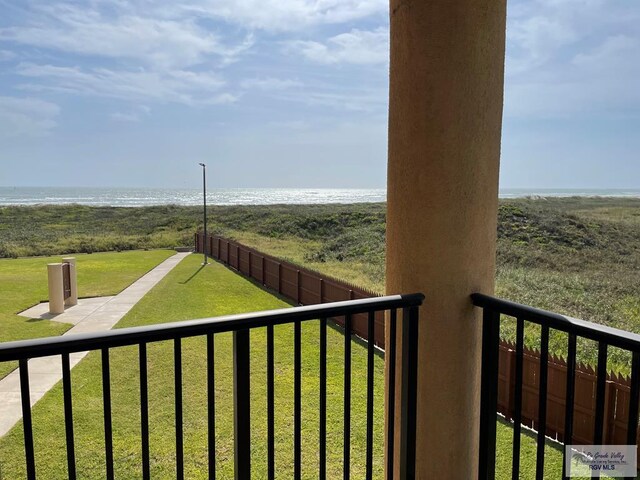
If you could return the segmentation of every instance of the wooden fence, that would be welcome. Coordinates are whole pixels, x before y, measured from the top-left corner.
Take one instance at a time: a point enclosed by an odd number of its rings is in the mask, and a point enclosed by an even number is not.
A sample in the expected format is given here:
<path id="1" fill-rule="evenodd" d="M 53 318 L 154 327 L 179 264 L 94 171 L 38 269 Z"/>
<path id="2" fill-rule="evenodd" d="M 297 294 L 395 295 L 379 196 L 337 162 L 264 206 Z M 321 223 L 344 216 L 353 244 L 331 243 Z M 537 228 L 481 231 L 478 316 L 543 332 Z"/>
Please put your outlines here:
<path id="1" fill-rule="evenodd" d="M 234 241 L 217 236 L 208 236 L 205 243 L 202 234 L 195 234 L 196 251 L 202 253 L 205 244 L 207 254 L 298 304 L 305 305 L 373 297 L 378 294 L 268 255 Z M 607 376 L 603 444 L 626 444 L 628 410 L 630 391 L 630 378 L 611 373 Z M 573 438 L 573 444 L 591 444 L 593 440 L 596 396 L 596 373 L 590 366 L 578 364 L 576 369 Z M 547 427 L 546 435 L 563 443 L 567 367 L 563 359 L 550 355 L 548 366 Z M 537 431 L 540 353 L 525 347 L 523 364 L 522 424 Z M 515 370 L 516 353 L 515 345 L 502 340 L 499 352 L 499 376 L 498 411 L 511 421 L 514 412 Z M 384 317 L 382 312 L 378 312 L 375 318 L 374 341 L 376 346 L 384 349 Z M 355 315 L 352 322 L 354 333 L 367 341 L 367 315 Z M 343 319 L 337 317 L 335 322 L 343 326 Z"/>
<path id="2" fill-rule="evenodd" d="M 622 445 L 627 443 L 627 426 L 630 389 L 630 378 L 610 372 L 607 376 L 605 395 L 605 412 L 603 430 L 603 444 Z M 592 444 L 594 431 L 597 374 L 591 366 L 578 364 L 576 368 L 574 408 L 573 444 Z M 565 400 L 567 367 L 564 359 L 549 354 L 546 435 L 563 443 L 565 411 Z M 525 347 L 523 363 L 522 424 L 537 431 L 540 353 Z M 502 341 L 500 346 L 499 363 L 498 410 L 509 420 L 513 419 L 514 411 L 516 349 L 514 344 Z"/>
<path id="3" fill-rule="evenodd" d="M 207 255 L 223 263 L 292 301 L 296 304 L 306 305 L 369 298 L 379 295 L 373 292 L 268 255 L 234 241 L 217 236 L 208 236 L 205 243 L 202 234 L 195 234 L 196 251 L 202 253 L 205 245 Z M 364 339 L 368 336 L 368 319 L 366 314 L 357 314 L 352 317 L 352 329 L 355 334 Z M 374 335 L 374 342 L 377 347 L 384 348 L 384 312 L 377 312 L 375 316 Z M 344 318 L 334 318 L 333 321 L 342 326 L 344 326 Z"/>

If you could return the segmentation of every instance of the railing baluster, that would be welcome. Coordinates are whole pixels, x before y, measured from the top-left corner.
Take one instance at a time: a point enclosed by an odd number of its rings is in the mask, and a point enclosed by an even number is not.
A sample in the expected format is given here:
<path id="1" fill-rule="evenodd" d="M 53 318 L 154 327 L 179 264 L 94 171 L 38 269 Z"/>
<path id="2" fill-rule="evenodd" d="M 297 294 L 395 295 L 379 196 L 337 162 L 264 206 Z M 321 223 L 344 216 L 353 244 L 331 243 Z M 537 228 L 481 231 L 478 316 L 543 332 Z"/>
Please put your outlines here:
<path id="1" fill-rule="evenodd" d="M 567 363 L 566 391 L 565 400 L 565 413 L 564 436 L 564 441 L 565 447 L 563 451 L 563 478 L 568 478 L 568 473 L 566 470 L 566 445 L 571 445 L 573 437 L 574 404 L 575 392 L 576 362 L 576 335 L 571 332 L 568 336 Z"/>
<path id="2" fill-rule="evenodd" d="M 596 404 L 594 426 L 594 445 L 601 445 L 603 442 L 603 429 L 604 419 L 606 384 L 607 370 L 607 352 L 608 344 L 599 341 L 598 350 L 597 382 L 596 385 Z"/>
<path id="3" fill-rule="evenodd" d="M 294 478 L 297 480 L 301 478 L 301 322 L 297 320 L 294 324 Z"/>
<path id="4" fill-rule="evenodd" d="M 274 371 L 274 329 L 273 325 L 268 325 L 267 328 L 267 427 L 268 449 L 268 469 L 267 476 L 269 480 L 275 479 L 275 418 L 274 395 L 274 382 L 275 378 Z"/>
<path id="5" fill-rule="evenodd" d="M 176 466 L 176 479 L 181 480 L 184 478 L 184 463 L 183 440 L 183 406 L 182 383 L 182 359 L 181 338 L 174 338 L 174 370 L 175 416 Z"/>
<path id="6" fill-rule="evenodd" d="M 389 345 L 386 345 L 385 354 L 385 362 L 387 362 L 388 367 L 387 400 L 387 433 L 386 438 L 387 442 L 386 449 L 386 478 L 389 480 L 393 479 L 394 469 L 395 439 L 395 394 L 396 372 L 396 336 L 397 310 L 394 309 L 389 312 Z"/>
<path id="7" fill-rule="evenodd" d="M 415 445 L 417 346 L 417 313 L 424 296 L 416 294 L 404 296 L 391 296 L 380 299 L 367 299 L 259 314 L 238 315 L 218 320 L 205 320 L 120 330 L 97 334 L 88 334 L 72 340 L 66 339 L 34 340 L 0 345 L 0 361 L 19 361 L 22 401 L 27 479 L 35 478 L 36 472 L 30 399 L 28 357 L 40 358 L 51 355 L 62 355 L 62 378 L 68 469 L 68 478 L 76 478 L 73 418 L 73 394 L 70 356 L 77 351 L 101 351 L 101 369 L 106 479 L 114 479 L 113 414 L 110 363 L 110 348 L 136 346 L 138 350 L 140 428 L 141 478 L 150 479 L 150 456 L 149 373 L 148 344 L 152 342 L 174 340 L 174 382 L 176 478 L 184 478 L 184 384 L 182 337 L 207 336 L 207 370 L 208 444 L 209 478 L 215 478 L 215 420 L 214 333 L 233 332 L 234 374 L 235 479 L 250 479 L 251 440 L 250 363 L 250 328 L 268 327 L 268 387 L 270 453 L 269 478 L 274 477 L 274 325 L 294 323 L 295 333 L 295 413 L 295 478 L 301 477 L 302 457 L 301 441 L 302 427 L 302 322 L 320 318 L 320 466 L 320 479 L 327 477 L 327 325 L 328 319 L 343 316 L 345 320 L 344 399 L 344 478 L 350 478 L 351 428 L 352 348 L 353 315 L 368 314 L 368 335 L 371 339 L 367 349 L 366 478 L 371 478 L 373 471 L 375 385 L 375 312 L 391 309 L 392 320 L 393 364 L 395 360 L 396 308 L 404 308 L 403 337 L 403 366 L 402 391 L 398 426 L 391 422 L 389 429 L 399 434 L 398 446 L 400 471 L 405 478 L 414 478 Z M 396 367 L 391 371 L 391 405 L 394 400 Z M 393 466 L 393 455 L 389 455 L 387 465 Z M 390 452 L 394 450 L 392 436 L 389 440 Z"/>
<path id="8" fill-rule="evenodd" d="M 416 447 L 417 407 L 417 377 L 418 359 L 417 355 L 418 347 L 418 325 L 419 311 L 418 307 L 403 308 L 402 335 L 402 373 L 400 437 L 400 478 L 410 480 L 415 479 Z"/>
<path id="9" fill-rule="evenodd" d="M 326 480 L 326 411 L 327 389 L 327 319 L 323 317 L 320 321 L 320 356 L 319 360 L 320 364 L 319 393 L 320 397 L 319 400 L 319 476 L 320 480 Z"/>
<path id="10" fill-rule="evenodd" d="M 627 431 L 627 445 L 637 445 L 638 414 L 640 395 L 640 352 L 634 351 L 632 355 L 631 383 L 630 392 Z"/>
<path id="11" fill-rule="evenodd" d="M 491 480 L 495 478 L 496 425 L 497 417 L 498 367 L 499 343 L 500 316 L 498 312 L 486 308 L 483 310 L 482 343 L 481 392 L 480 430 L 479 451 L 479 480 Z"/>
<path id="12" fill-rule="evenodd" d="M 215 351 L 214 334 L 210 333 L 207 336 L 207 382 L 208 424 L 208 471 L 210 480 L 215 480 L 216 476 L 215 453 L 215 378 L 215 366 L 214 357 Z"/>
<path id="13" fill-rule="evenodd" d="M 64 406 L 65 429 L 66 439 L 67 460 L 68 476 L 69 480 L 76 480 L 76 474 L 74 436 L 72 398 L 71 380 L 70 367 L 70 361 L 68 353 L 63 353 L 62 357 L 63 402 Z"/>
<path id="14" fill-rule="evenodd" d="M 104 435 L 105 443 L 105 452 L 106 474 L 107 480 L 114 480 L 114 474 L 113 447 L 112 422 L 111 401 L 110 374 L 109 348 L 104 348 L 101 350 L 102 360 L 102 376 L 103 398 Z"/>
<path id="15" fill-rule="evenodd" d="M 546 325 L 541 325 L 541 337 L 540 360 L 539 366 L 540 370 L 539 379 L 538 419 L 537 447 L 536 456 L 536 480 L 542 480 L 544 477 L 544 456 L 546 440 L 546 424 L 547 402 L 548 378 L 548 357 L 549 335 L 549 327 Z"/>
<path id="16" fill-rule="evenodd" d="M 234 455 L 234 480 L 249 480 L 251 476 L 251 467 L 250 463 L 251 457 L 250 402 L 250 334 L 248 329 L 233 331 L 234 386 L 234 438 L 235 442 Z"/>
<path id="17" fill-rule="evenodd" d="M 139 359 L 140 381 L 140 401 L 141 423 L 141 436 L 142 458 L 142 474 L 144 480 L 150 480 L 150 464 L 149 441 L 149 429 L 148 406 L 148 390 L 147 367 L 147 344 L 142 342 L 139 346 Z"/>
<path id="18" fill-rule="evenodd" d="M 365 479 L 372 479 L 373 465 L 373 420 L 374 386 L 374 365 L 375 319 L 375 312 L 371 311 L 368 315 L 367 366 L 367 400 L 366 423 L 366 470 Z"/>
<path id="19" fill-rule="evenodd" d="M 517 318 L 516 333 L 516 355 L 515 378 L 514 404 L 513 427 L 512 471 L 512 480 L 518 480 L 520 477 L 520 457 L 521 435 L 522 411 L 523 361 L 524 339 L 524 320 L 521 318 Z"/>
<path id="20" fill-rule="evenodd" d="M 351 315 L 346 315 L 344 322 L 344 360 L 345 364 L 344 369 L 344 409 L 343 414 L 344 418 L 343 427 L 344 432 L 343 443 L 343 476 L 344 480 L 350 479 L 350 449 L 351 395 Z"/>
<path id="21" fill-rule="evenodd" d="M 28 359 L 21 359 L 19 362 L 19 371 L 21 394 L 21 399 L 23 423 L 23 429 L 26 467 L 28 480 L 35 480 L 36 476 L 34 449 L 31 412 L 29 379 L 28 366 Z"/>

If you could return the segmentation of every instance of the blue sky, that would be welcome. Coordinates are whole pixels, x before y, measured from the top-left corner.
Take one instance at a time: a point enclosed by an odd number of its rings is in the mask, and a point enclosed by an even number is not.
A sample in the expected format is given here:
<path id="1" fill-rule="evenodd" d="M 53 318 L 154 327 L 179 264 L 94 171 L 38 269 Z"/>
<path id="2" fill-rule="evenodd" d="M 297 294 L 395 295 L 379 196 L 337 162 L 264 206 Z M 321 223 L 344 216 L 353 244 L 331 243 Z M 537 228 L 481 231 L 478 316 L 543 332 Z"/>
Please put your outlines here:
<path id="1" fill-rule="evenodd" d="M 74 0 L 0 0 L 0 186 L 126 186 L 197 187 L 198 162 L 207 162 L 212 187 L 381 187 L 385 185 L 388 69 L 388 2 L 384 0 Z M 637 0 L 510 0 L 509 7 L 501 186 L 507 188 L 630 188 L 640 186 L 640 5 Z"/>

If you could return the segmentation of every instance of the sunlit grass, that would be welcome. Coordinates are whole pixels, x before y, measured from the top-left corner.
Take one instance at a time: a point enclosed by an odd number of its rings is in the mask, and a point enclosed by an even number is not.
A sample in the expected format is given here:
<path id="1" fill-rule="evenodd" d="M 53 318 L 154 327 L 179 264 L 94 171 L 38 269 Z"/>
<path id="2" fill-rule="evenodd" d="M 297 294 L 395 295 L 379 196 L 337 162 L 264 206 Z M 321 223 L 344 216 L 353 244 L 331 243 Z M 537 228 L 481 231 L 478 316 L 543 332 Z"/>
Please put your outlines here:
<path id="1" fill-rule="evenodd" d="M 39 319 L 29 319 L 16 314 L 42 301 L 46 301 L 48 296 L 47 285 L 47 263 L 60 262 L 62 257 L 33 257 L 16 259 L 0 259 L 0 342 L 58 335 L 69 329 L 71 325 Z M 87 255 L 75 255 L 77 262 L 79 296 L 84 297 L 111 295 L 118 293 L 138 278 L 174 253 L 167 250 L 135 251 L 117 253 L 102 253 Z M 16 366 L 12 363 L 0 363 L 0 377 L 4 376 Z"/>
<path id="2" fill-rule="evenodd" d="M 184 260 L 130 311 L 118 326 L 122 327 L 285 307 L 286 303 L 217 263 L 200 269 L 200 256 L 194 255 Z M 111 358 L 115 461 L 117 478 L 136 478 L 140 476 L 139 375 L 136 347 L 112 349 Z M 104 450 L 100 370 L 100 358 L 97 352 L 89 355 L 72 373 L 76 448 L 79 476 L 83 478 L 104 478 Z M 175 478 L 173 342 L 162 342 L 148 346 L 152 478 Z M 183 340 L 185 461 L 186 479 L 207 478 L 205 345 L 203 337 Z M 291 478 L 293 463 L 293 325 L 275 326 L 276 464 L 279 478 Z M 303 478 L 317 478 L 318 462 L 318 348 L 319 322 L 310 320 L 302 325 L 302 390 Z M 61 388 L 58 384 L 34 409 L 34 420 L 37 468 L 49 478 L 61 478 L 67 475 Z M 232 350 L 231 334 L 216 335 L 216 464 L 220 478 L 233 478 Z M 343 399 L 343 337 L 340 331 L 330 328 L 328 332 L 328 478 L 342 477 Z M 265 328 L 251 331 L 251 390 L 252 466 L 256 478 L 262 478 L 266 469 L 266 347 Z M 352 357 L 352 478 L 362 478 L 365 458 L 366 349 L 354 341 Z M 0 441 L 0 463 L 5 478 L 23 478 L 24 474 L 21 425 Z M 383 412 L 384 381 L 383 358 L 375 356 L 375 478 L 381 478 L 383 470 Z"/>

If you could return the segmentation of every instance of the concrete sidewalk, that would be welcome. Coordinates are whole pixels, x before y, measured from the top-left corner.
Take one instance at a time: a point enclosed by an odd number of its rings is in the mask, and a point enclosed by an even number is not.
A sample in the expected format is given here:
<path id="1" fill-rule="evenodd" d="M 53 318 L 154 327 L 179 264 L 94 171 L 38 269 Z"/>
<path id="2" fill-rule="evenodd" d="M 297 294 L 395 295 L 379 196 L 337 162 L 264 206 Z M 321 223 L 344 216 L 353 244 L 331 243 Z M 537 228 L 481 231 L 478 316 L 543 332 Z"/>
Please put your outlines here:
<path id="1" fill-rule="evenodd" d="M 117 295 L 112 297 L 101 306 L 94 308 L 85 309 L 86 317 L 78 319 L 77 314 L 72 312 L 73 307 L 69 309 L 73 319 L 74 326 L 63 335 L 70 335 L 84 333 L 91 333 L 109 330 L 147 293 L 183 259 L 191 253 L 177 253 L 163 262 Z M 30 400 L 32 406 L 44 396 L 62 377 L 61 356 L 52 356 L 33 359 L 28 362 L 29 370 Z M 0 437 L 6 434 L 22 417 L 19 371 L 15 370 L 0 381 Z M 89 352 L 78 352 L 70 355 L 70 364 L 72 368 Z"/>

